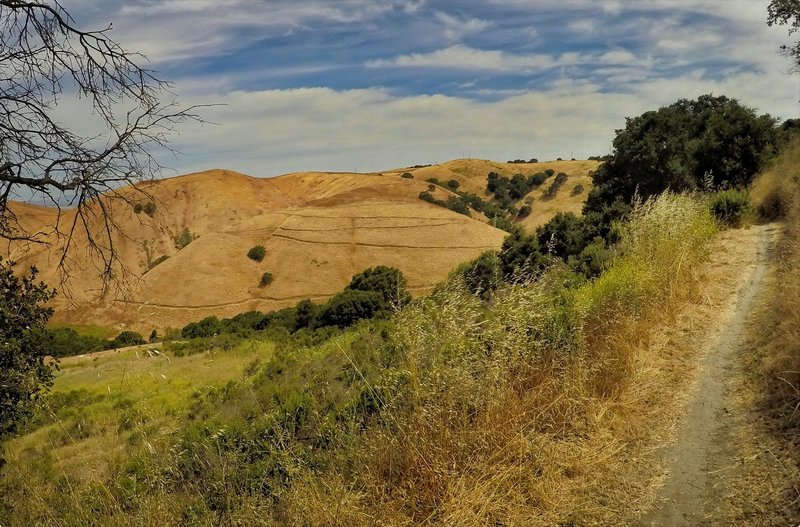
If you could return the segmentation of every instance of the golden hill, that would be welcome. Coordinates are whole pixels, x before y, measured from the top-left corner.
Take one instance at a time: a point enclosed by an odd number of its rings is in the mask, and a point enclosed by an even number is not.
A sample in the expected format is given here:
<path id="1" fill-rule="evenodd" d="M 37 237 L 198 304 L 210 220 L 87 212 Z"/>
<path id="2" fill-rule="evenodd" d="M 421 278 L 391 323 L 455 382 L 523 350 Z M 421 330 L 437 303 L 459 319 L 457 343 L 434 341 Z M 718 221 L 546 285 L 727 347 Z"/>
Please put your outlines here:
<path id="1" fill-rule="evenodd" d="M 212 314 L 224 317 L 250 310 L 268 311 L 293 305 L 307 297 L 320 302 L 342 289 L 356 272 L 375 265 L 397 266 L 405 275 L 413 293 L 426 293 L 458 264 L 473 258 L 485 250 L 499 248 L 506 233 L 480 221 L 417 199 L 420 192 L 428 187 L 425 178 L 458 179 L 464 189 L 486 198 L 486 176 L 491 170 L 506 175 L 535 173 L 548 168 L 569 173 L 570 179 L 555 198 L 546 202 L 537 197 L 547 185 L 534 191 L 534 213 L 523 221 L 529 228 L 545 222 L 558 210 L 579 211 L 585 195 L 571 196 L 571 188 L 580 182 L 589 191 L 588 172 L 597 165 L 592 162 L 559 162 L 517 165 L 478 160 L 457 160 L 442 165 L 374 174 L 328 173 L 297 173 L 269 179 L 255 178 L 224 170 L 214 170 L 146 183 L 119 191 L 132 203 L 105 201 L 120 232 L 112 239 L 122 265 L 114 271 L 125 286 L 103 294 L 98 259 L 86 250 L 86 234 L 78 228 L 74 247 L 68 254 L 69 281 L 55 303 L 57 321 L 134 328 L 145 332 L 153 328 L 178 327 Z M 45 235 L 51 246 L 15 243 L 8 247 L 9 256 L 25 265 L 37 265 L 42 279 L 53 286 L 59 285 L 58 256 L 76 211 L 65 209 L 60 220 L 59 236 L 52 230 Z M 31 230 L 54 224 L 56 210 L 14 202 L 13 209 L 22 225 Z M 255 245 L 266 246 L 267 254 L 262 262 L 251 261 L 245 254 Z M 135 213 L 132 204 L 154 203 L 152 218 L 143 212 Z M 259 283 L 263 272 L 271 272 L 275 281 L 263 288 Z M 413 172 L 413 180 L 399 177 L 405 171 Z"/>

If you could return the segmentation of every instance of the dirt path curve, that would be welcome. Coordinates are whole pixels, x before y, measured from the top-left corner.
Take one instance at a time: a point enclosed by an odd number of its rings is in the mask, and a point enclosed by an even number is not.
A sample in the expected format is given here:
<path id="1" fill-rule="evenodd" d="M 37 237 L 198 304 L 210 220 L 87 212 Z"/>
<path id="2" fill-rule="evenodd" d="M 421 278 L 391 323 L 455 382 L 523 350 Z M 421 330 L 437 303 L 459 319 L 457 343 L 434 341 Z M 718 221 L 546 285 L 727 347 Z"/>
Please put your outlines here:
<path id="1" fill-rule="evenodd" d="M 758 226 L 758 245 L 755 265 L 742 271 L 751 273 L 740 293 L 735 310 L 727 321 L 715 344 L 705 358 L 685 413 L 678 425 L 677 441 L 666 453 L 671 475 L 660 494 L 660 506 L 644 517 L 640 525 L 649 527 L 660 526 L 696 526 L 715 525 L 708 517 L 721 495 L 719 474 L 727 468 L 728 460 L 721 457 L 718 443 L 725 438 L 726 419 L 734 402 L 729 396 L 736 352 L 745 339 L 745 322 L 752 313 L 758 299 L 764 289 L 765 279 L 772 261 L 773 243 L 779 227 L 775 225 Z M 729 445 L 726 450 L 735 451 L 735 447 Z"/>

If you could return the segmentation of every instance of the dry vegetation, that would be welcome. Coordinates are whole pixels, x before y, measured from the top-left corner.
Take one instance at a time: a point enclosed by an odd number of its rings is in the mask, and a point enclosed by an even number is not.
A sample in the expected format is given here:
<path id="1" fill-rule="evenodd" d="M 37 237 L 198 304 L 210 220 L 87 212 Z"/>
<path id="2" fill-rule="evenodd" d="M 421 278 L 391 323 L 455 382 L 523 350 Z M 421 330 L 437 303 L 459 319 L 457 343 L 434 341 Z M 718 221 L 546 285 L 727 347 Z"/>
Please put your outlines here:
<path id="1" fill-rule="evenodd" d="M 79 525 L 93 517 L 105 524 L 164 524 L 293 525 L 531 525 L 619 523 L 639 515 L 658 471 L 627 467 L 623 461 L 644 459 L 655 427 L 638 419 L 664 416 L 641 405 L 643 397 L 664 397 L 657 384 L 675 372 L 658 375 L 644 388 L 638 384 L 643 366 L 640 353 L 653 334 L 651 329 L 703 295 L 702 269 L 716 228 L 704 203 L 691 197 L 666 195 L 641 206 L 626 231 L 621 248 L 605 274 L 585 284 L 556 267 L 537 283 L 510 285 L 499 291 L 488 308 L 454 277 L 428 297 L 414 302 L 383 328 L 358 327 L 322 345 L 298 349 L 286 348 L 244 377 L 223 387 L 197 390 L 187 422 L 171 424 L 136 421 L 132 429 L 94 425 L 105 433 L 64 439 L 59 448 L 84 450 L 87 443 L 106 456 L 109 436 L 125 447 L 106 464 L 114 470 L 78 476 L 59 467 L 63 449 L 48 455 L 47 434 L 75 428 L 78 418 L 73 414 L 49 425 L 50 432 L 37 431 L 12 443 L 4 491 L 17 518 L 42 525 Z M 26 504 L 19 497 L 36 487 L 36 500 Z M 41 469 L 49 471 L 54 482 L 38 481 Z M 100 399 L 97 404 L 112 405 L 113 397 Z M 73 497 L 60 502 L 64 491 Z M 105 390 L 105 380 L 93 389 Z"/>
<path id="2" fill-rule="evenodd" d="M 767 526 L 793 525 L 800 517 L 800 389 L 800 256 L 800 141 L 796 140 L 773 165 L 755 181 L 751 194 L 761 217 L 766 220 L 783 219 L 784 232 L 777 245 L 777 267 L 771 277 L 769 291 L 749 325 L 750 335 L 746 348 L 750 352 L 741 354 L 735 395 L 742 409 L 732 433 L 732 440 L 741 445 L 726 494 L 716 513 L 721 522 L 727 524 L 755 524 Z"/>

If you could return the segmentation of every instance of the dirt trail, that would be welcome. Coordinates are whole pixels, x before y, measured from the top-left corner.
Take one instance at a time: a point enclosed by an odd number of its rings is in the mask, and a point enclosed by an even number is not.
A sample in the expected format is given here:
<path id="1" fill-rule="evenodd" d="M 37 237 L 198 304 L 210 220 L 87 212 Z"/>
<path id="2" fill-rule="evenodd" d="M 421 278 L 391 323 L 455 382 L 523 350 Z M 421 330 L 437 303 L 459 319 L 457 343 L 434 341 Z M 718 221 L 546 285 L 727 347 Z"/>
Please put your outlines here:
<path id="1" fill-rule="evenodd" d="M 752 313 L 764 288 L 765 280 L 772 261 L 774 241 L 779 229 L 776 225 L 758 226 L 758 247 L 755 265 L 743 268 L 742 272 L 749 273 L 745 286 L 740 291 L 735 310 L 726 322 L 716 342 L 705 357 L 692 390 L 685 414 L 678 423 L 677 442 L 667 450 L 665 457 L 669 463 L 671 475 L 659 496 L 660 504 L 639 523 L 643 526 L 703 526 L 717 524 L 708 517 L 722 497 L 723 474 L 731 464 L 729 455 L 735 455 L 735 444 L 720 448 L 720 443 L 730 437 L 725 433 L 732 410 L 737 403 L 730 394 L 736 353 L 746 338 L 745 322 Z"/>

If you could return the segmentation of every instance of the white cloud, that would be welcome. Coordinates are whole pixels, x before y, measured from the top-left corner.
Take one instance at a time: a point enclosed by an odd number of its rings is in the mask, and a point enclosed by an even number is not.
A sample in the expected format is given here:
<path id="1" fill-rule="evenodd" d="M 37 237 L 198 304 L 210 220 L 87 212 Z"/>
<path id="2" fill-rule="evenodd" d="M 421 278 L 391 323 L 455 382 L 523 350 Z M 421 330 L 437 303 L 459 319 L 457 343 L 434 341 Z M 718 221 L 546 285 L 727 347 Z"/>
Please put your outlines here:
<path id="1" fill-rule="evenodd" d="M 551 56 L 542 54 L 526 55 L 515 55 L 496 50 L 484 50 L 471 48 L 460 44 L 428 53 L 418 53 L 403 55 L 387 60 L 374 60 L 366 62 L 366 66 L 371 68 L 388 67 L 428 67 L 494 71 L 499 72 L 510 72 L 515 71 L 528 73 L 545 69 L 553 66 L 555 62 Z"/>
<path id="2" fill-rule="evenodd" d="M 436 19 L 442 24 L 444 36 L 449 40 L 458 41 L 463 37 L 471 34 L 478 33 L 488 28 L 492 24 L 488 21 L 475 18 L 461 18 L 453 16 L 439 10 L 435 14 Z"/>
<path id="3" fill-rule="evenodd" d="M 624 90 L 616 90 L 581 79 L 562 78 L 541 91 L 498 90 L 487 94 L 503 98 L 481 101 L 445 95 L 398 96 L 388 90 L 375 88 L 340 91 L 324 88 L 196 94 L 185 102 L 224 102 L 226 106 L 209 110 L 206 117 L 220 126 L 188 127 L 179 139 L 178 146 L 191 157 L 181 162 L 183 172 L 223 166 L 257 176 L 271 176 L 293 171 L 314 170 L 348 170 L 375 171 L 403 165 L 442 161 L 466 155 L 502 160 L 517 157 L 583 157 L 608 152 L 615 129 L 624 126 L 624 118 L 671 103 L 680 98 L 692 98 L 708 93 L 733 97 L 764 112 L 785 118 L 796 115 L 796 85 L 775 83 L 775 76 L 735 71 L 721 81 L 709 79 L 701 69 L 679 77 L 624 84 Z M 625 67 L 607 73 L 625 75 Z"/>

